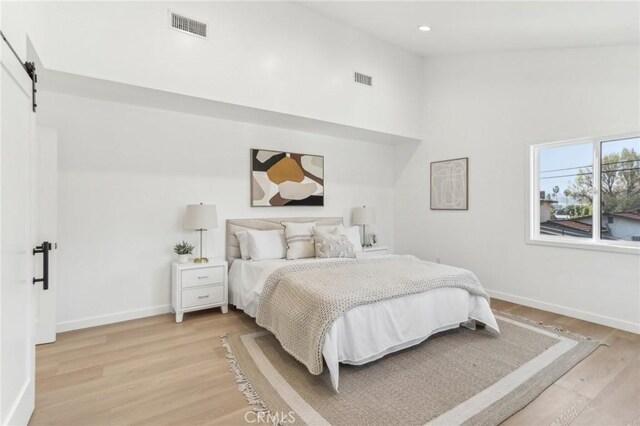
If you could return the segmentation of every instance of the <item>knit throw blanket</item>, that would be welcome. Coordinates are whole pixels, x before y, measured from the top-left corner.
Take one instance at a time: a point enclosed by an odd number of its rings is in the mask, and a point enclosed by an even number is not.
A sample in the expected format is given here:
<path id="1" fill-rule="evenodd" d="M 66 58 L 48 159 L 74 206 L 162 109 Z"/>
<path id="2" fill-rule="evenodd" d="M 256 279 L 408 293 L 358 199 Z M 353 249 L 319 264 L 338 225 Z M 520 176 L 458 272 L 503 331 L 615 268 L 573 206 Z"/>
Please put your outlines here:
<path id="1" fill-rule="evenodd" d="M 322 352 L 327 332 L 335 320 L 354 307 L 440 288 L 459 288 L 489 300 L 489 297 L 473 273 L 467 270 L 419 260 L 413 256 L 390 256 L 381 258 L 338 259 L 334 261 L 303 263 L 280 267 L 267 277 L 257 311 L 257 324 L 271 331 L 278 339 L 285 350 L 302 363 L 315 375 L 321 374 L 323 367 Z"/>

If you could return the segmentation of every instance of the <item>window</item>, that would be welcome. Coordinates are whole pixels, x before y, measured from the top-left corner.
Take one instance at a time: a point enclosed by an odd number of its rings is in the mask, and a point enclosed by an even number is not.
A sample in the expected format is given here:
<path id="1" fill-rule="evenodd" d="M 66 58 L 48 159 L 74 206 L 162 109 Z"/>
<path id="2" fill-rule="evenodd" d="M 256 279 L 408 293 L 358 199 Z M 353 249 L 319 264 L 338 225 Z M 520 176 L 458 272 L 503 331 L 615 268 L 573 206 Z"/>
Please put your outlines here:
<path id="1" fill-rule="evenodd" d="M 590 248 L 607 247 L 617 247 L 636 251 L 640 246 L 637 237 L 640 233 L 640 135 L 632 135 L 534 145 L 531 150 L 531 205 L 530 242 L 586 245 Z"/>

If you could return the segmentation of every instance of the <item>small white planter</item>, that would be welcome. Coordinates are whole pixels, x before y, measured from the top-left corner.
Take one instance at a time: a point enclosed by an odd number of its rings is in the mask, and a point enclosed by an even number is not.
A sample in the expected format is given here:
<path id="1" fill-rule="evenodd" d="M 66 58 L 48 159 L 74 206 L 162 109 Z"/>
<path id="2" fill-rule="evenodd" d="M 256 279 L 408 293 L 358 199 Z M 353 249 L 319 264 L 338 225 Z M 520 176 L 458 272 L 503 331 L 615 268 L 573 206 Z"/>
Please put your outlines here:
<path id="1" fill-rule="evenodd" d="M 179 263 L 184 264 L 188 263 L 189 261 L 189 255 L 185 255 L 187 254 L 183 255 L 178 255 L 178 259 Z"/>

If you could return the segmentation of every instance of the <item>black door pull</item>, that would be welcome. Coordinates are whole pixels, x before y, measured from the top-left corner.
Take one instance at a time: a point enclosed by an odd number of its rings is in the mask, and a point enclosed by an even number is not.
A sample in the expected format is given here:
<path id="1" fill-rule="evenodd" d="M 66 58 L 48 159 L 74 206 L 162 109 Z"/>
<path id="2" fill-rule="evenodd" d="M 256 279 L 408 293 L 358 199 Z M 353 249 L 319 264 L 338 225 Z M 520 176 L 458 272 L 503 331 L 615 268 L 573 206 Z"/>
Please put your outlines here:
<path id="1" fill-rule="evenodd" d="M 33 251 L 33 255 L 41 253 L 43 254 L 43 278 L 33 278 L 33 283 L 34 285 L 39 282 L 43 282 L 43 290 L 48 290 L 49 286 L 49 252 L 52 248 L 52 244 L 46 241 L 44 241 L 41 245 L 36 247 Z"/>

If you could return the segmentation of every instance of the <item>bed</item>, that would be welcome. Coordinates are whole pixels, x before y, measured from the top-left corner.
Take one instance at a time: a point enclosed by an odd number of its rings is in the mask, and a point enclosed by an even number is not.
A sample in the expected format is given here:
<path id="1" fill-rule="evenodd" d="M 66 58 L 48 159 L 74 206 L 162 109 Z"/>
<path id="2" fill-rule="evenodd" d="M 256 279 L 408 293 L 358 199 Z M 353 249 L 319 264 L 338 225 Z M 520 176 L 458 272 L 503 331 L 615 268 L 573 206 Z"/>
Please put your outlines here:
<path id="1" fill-rule="evenodd" d="M 474 329 L 477 321 L 481 323 L 492 333 L 499 334 L 499 329 L 487 299 L 462 288 L 435 288 L 431 290 L 352 307 L 332 321 L 324 337 L 321 349 L 321 355 L 329 371 L 332 385 L 337 392 L 339 383 L 339 363 L 361 365 L 381 358 L 386 355 L 420 343 L 434 334 L 462 326 Z M 336 225 L 342 223 L 342 218 L 274 218 L 270 219 L 236 219 L 227 221 L 227 259 L 230 265 L 229 280 L 230 303 L 253 318 L 257 317 L 266 282 L 279 272 L 289 269 L 314 269 L 331 270 L 345 264 L 345 260 L 327 259 L 274 260 L 254 261 L 241 259 L 238 240 L 235 235 L 237 231 L 252 229 L 261 230 L 282 229 L 281 221 L 307 222 L 316 221 L 318 225 Z M 374 263 L 403 261 L 402 256 L 386 255 L 377 259 L 366 259 L 372 265 L 363 267 L 373 267 Z M 424 268 L 442 268 L 441 265 L 420 261 Z"/>

